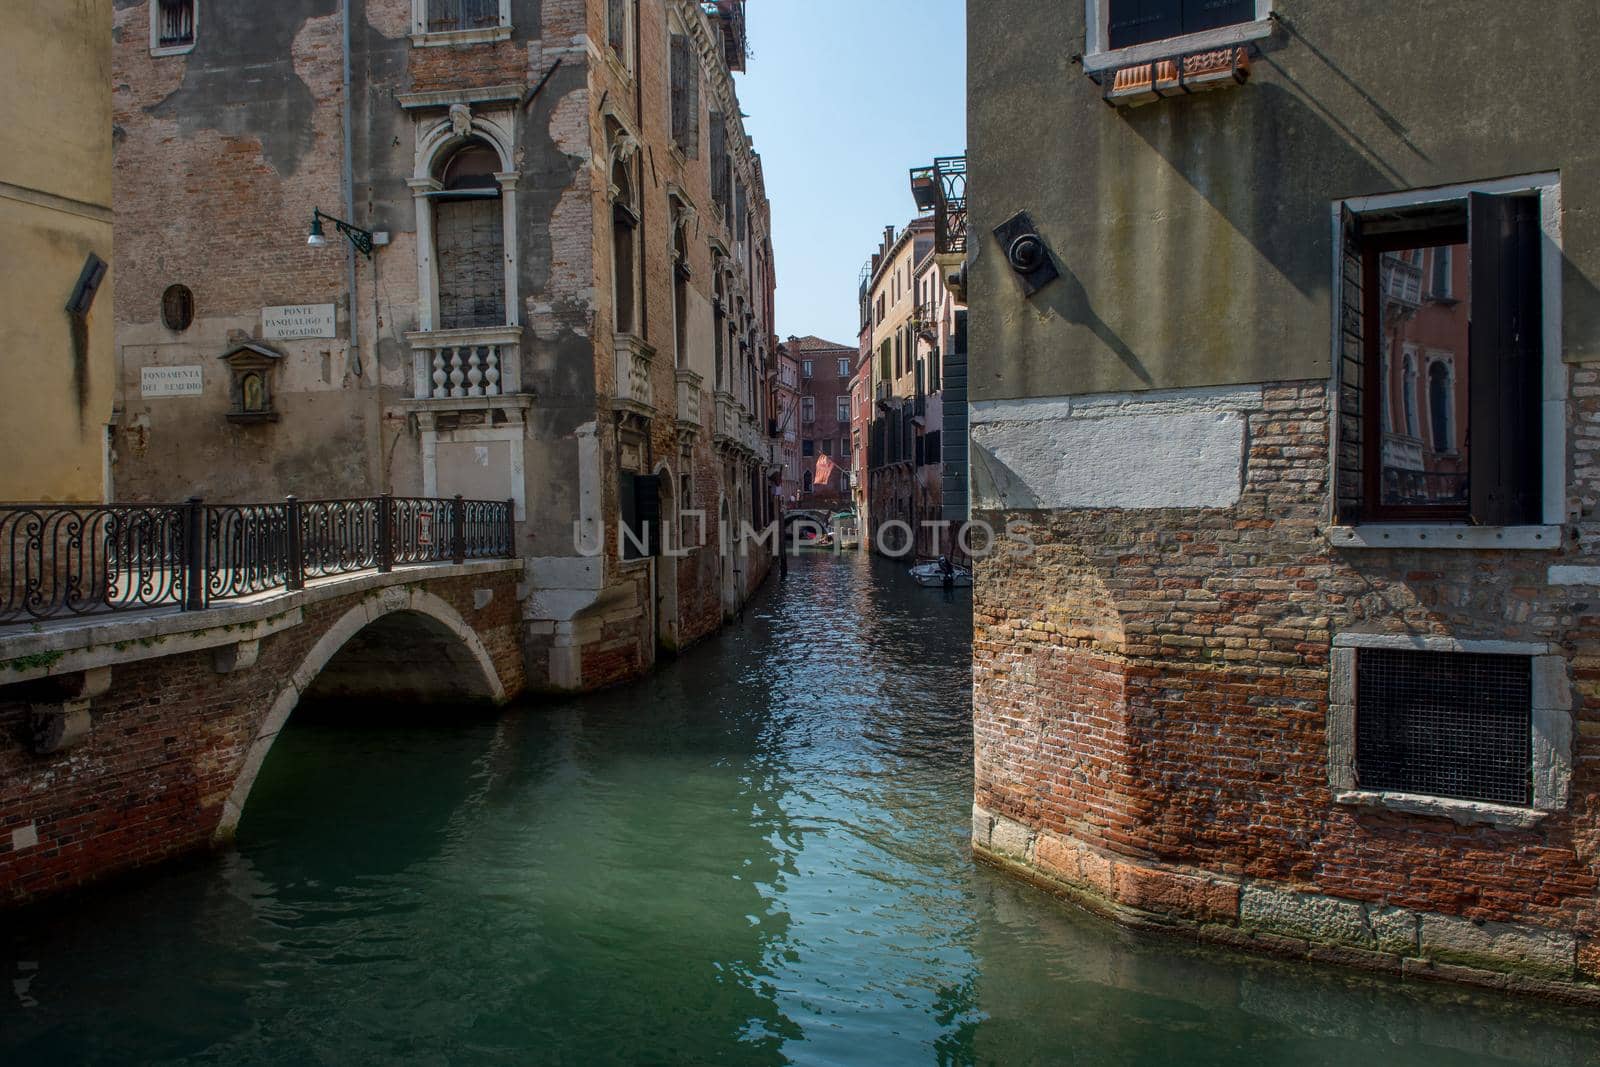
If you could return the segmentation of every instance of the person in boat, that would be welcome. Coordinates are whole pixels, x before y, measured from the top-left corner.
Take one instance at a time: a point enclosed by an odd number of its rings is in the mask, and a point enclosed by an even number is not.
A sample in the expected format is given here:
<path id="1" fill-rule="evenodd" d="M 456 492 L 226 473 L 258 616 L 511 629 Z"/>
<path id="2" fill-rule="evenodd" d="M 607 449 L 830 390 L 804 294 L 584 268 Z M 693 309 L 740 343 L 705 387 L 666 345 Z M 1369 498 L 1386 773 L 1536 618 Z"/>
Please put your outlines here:
<path id="1" fill-rule="evenodd" d="M 939 571 L 944 589 L 953 589 L 955 576 L 953 565 L 948 555 L 941 555 L 939 561 Z"/>

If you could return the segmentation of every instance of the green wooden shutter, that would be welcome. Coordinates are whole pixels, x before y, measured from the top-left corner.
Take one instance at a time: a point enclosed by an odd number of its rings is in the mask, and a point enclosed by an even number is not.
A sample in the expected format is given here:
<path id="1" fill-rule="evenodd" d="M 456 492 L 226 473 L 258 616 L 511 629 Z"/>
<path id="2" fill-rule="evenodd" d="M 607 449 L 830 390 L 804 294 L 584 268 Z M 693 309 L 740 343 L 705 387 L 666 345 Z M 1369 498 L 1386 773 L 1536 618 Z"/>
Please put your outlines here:
<path id="1" fill-rule="evenodd" d="M 1473 193 L 1469 205 L 1471 301 L 1469 368 L 1470 420 L 1469 424 L 1470 508 L 1472 521 L 1486 525 L 1535 524 L 1541 520 L 1542 482 L 1542 421 L 1541 417 L 1542 337 L 1539 207 L 1536 196 L 1501 196 Z"/>
<path id="2" fill-rule="evenodd" d="M 682 149 L 687 139 L 688 115 L 688 60 L 690 43 L 686 35 L 673 34 L 670 41 L 671 119 L 672 140 Z"/>

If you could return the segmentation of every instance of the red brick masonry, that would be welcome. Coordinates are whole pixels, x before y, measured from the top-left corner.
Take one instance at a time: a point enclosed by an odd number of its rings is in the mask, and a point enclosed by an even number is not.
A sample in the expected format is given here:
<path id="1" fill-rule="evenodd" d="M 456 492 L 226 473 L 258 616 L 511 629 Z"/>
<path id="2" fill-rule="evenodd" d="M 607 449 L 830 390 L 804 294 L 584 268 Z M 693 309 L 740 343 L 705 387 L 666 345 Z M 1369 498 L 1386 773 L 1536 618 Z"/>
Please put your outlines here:
<path id="1" fill-rule="evenodd" d="M 978 516 L 998 527 L 1025 522 L 1038 551 L 1025 557 L 1001 552 L 978 563 L 975 603 L 976 852 L 1126 922 L 1165 926 L 1241 947 L 1600 1002 L 1600 817 L 1600 616 L 1580 588 L 1548 584 L 1549 566 L 1587 561 L 1587 510 L 1600 496 L 1600 479 L 1587 459 L 1600 409 L 1595 371 L 1575 367 L 1568 425 L 1576 438 L 1568 484 L 1577 524 L 1557 551 L 1355 550 L 1329 544 L 1327 394 L 1320 382 L 1268 386 L 1261 409 L 1249 413 L 1244 493 L 1227 509 L 1026 511 Z M 1507 828 L 1337 802 L 1329 783 L 1327 715 L 1331 639 L 1345 632 L 1421 634 L 1550 643 L 1568 663 L 1576 722 L 1570 800 L 1529 827 Z"/>
<path id="2" fill-rule="evenodd" d="M 368 578 L 349 593 L 315 600 L 315 591 L 278 598 L 258 621 L 126 642 L 74 652 L 54 661 L 63 668 L 89 657 L 114 660 L 109 690 L 91 700 L 92 727 L 78 744 L 53 754 L 36 755 L 30 722 L 30 706 L 51 699 L 70 675 L 3 684 L 7 679 L 38 674 L 47 656 L 7 660 L 0 641 L 0 907 L 29 901 L 206 847 L 231 831 L 230 796 L 254 779 L 250 756 L 264 754 L 281 723 L 273 714 L 291 707 L 339 645 L 371 619 L 426 616 L 418 642 L 453 641 L 445 627 L 464 623 L 497 673 L 499 696 L 514 696 L 523 686 L 516 568 L 415 582 L 403 573 Z M 473 669 L 466 655 L 451 653 L 440 661 L 465 688 L 481 691 L 494 683 L 457 672 Z M 254 633 L 262 633 L 254 662 L 245 667 L 230 657 Z M 298 609 L 304 621 L 273 631 Z"/>

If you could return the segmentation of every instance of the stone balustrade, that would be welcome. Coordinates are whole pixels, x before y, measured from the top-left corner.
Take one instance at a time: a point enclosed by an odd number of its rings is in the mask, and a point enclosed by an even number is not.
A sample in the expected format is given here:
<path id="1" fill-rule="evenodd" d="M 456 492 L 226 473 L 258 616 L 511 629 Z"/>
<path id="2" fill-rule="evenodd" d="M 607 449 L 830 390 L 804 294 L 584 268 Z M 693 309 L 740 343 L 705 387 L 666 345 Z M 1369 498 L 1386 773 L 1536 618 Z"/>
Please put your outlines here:
<path id="1" fill-rule="evenodd" d="M 501 396 L 521 391 L 520 356 L 521 326 L 495 327 L 406 333 L 413 357 L 413 398 L 419 400 L 443 400 Z"/>
<path id="2" fill-rule="evenodd" d="M 647 417 L 654 413 L 654 401 L 652 377 L 653 348 L 636 335 L 624 334 L 617 336 L 615 343 L 616 367 L 613 401 L 615 407 L 636 412 Z"/>
<path id="3" fill-rule="evenodd" d="M 704 381 L 701 375 L 691 370 L 681 368 L 676 371 L 677 393 L 677 421 L 681 426 L 698 428 L 702 425 L 701 410 L 701 389 Z"/>

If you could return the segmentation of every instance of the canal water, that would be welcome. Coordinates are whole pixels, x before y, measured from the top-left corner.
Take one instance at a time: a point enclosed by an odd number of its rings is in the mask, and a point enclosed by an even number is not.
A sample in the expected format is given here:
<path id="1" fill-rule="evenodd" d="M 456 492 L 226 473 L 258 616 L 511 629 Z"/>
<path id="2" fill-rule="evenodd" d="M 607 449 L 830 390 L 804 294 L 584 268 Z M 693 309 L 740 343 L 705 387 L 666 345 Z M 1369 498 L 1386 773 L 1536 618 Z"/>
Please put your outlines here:
<path id="1" fill-rule="evenodd" d="M 893 564 L 818 554 L 801 557 L 727 633 L 691 650 L 647 682 L 577 701 L 537 702 L 498 716 L 461 710 L 343 707 L 296 715 L 262 769 L 234 850 L 103 889 L 51 912 L 0 921 L 0 1063 L 411 1064 L 1437 1064 L 1590 1062 L 1600 1049 L 1600 1033 L 1585 1016 L 1483 994 L 1249 959 L 1117 930 L 970 860 L 970 592 L 919 589 Z"/>

